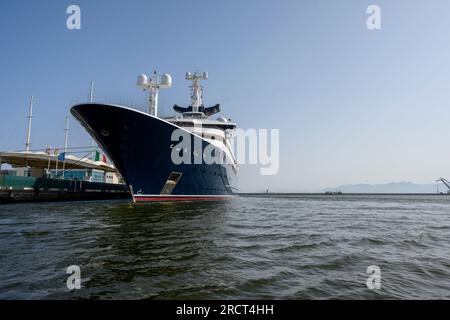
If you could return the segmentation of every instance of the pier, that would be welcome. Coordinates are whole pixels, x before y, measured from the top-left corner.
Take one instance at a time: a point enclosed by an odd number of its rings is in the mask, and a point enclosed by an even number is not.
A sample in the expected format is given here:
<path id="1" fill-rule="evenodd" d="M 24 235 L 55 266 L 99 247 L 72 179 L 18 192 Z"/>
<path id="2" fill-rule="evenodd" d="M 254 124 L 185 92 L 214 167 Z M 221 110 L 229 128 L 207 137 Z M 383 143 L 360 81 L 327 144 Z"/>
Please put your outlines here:
<path id="1" fill-rule="evenodd" d="M 81 158 L 70 155 L 65 157 L 60 166 L 64 168 L 58 171 L 58 156 L 50 153 L 27 151 L 23 152 L 0 152 L 0 165 L 5 162 L 13 168 L 0 171 L 0 204 L 11 203 L 53 201 L 75 201 L 121 199 L 131 199 L 128 186 L 122 183 L 121 179 L 113 165 L 87 158 Z"/>
<path id="2" fill-rule="evenodd" d="M 38 178 L 10 177 L 0 177 L 0 204 L 11 203 L 34 202 L 63 201 L 107 200 L 114 199 L 132 199 L 128 187 L 123 184 L 100 183 L 87 181 L 65 180 Z"/>

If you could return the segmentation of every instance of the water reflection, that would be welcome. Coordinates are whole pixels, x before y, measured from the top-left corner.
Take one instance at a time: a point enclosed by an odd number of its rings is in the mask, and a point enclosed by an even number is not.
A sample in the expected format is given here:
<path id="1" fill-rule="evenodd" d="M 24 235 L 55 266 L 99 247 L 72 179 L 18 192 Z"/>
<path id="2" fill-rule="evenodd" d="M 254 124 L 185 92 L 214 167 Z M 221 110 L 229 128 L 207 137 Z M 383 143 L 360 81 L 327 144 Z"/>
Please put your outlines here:
<path id="1" fill-rule="evenodd" d="M 116 287 L 121 284 L 134 282 L 139 279 L 144 280 L 147 292 L 152 290 L 149 286 L 156 286 L 166 278 L 197 272 L 207 272 L 206 267 L 211 264 L 210 259 L 214 259 L 213 255 L 218 252 L 216 241 L 216 236 L 224 226 L 224 222 L 228 211 L 231 207 L 229 202 L 215 202 L 165 203 L 144 205 L 124 204 L 103 208 L 105 212 L 103 221 L 105 225 L 102 232 L 98 235 L 97 240 L 92 246 L 103 249 L 89 263 L 84 273 L 91 275 L 85 285 L 87 289 L 103 286 Z"/>
<path id="2" fill-rule="evenodd" d="M 134 205 L 124 201 L 64 203 L 47 203 L 1 206 L 0 215 L 0 299 L 79 298 L 124 299 L 193 299 L 352 298 L 448 298 L 450 237 L 450 216 L 448 212 L 449 196 L 290 196 L 240 198 L 225 202 L 201 202 Z M 366 268 L 370 265 L 379 265 L 383 271 L 382 291 L 369 291 L 366 286 Z M 82 277 L 82 289 L 71 292 L 66 288 L 66 268 L 71 265 L 80 265 Z"/>

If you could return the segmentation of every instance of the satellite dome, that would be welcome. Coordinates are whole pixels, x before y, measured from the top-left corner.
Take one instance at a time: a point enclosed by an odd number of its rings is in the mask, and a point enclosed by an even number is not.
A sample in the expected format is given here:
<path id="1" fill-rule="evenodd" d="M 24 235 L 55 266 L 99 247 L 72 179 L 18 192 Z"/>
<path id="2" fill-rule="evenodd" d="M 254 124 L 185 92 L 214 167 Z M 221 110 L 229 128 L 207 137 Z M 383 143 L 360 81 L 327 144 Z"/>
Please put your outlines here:
<path id="1" fill-rule="evenodd" d="M 170 88 L 172 85 L 172 77 L 168 74 L 164 74 L 161 76 L 160 87 L 163 88 Z"/>
<path id="2" fill-rule="evenodd" d="M 140 87 L 145 87 L 148 83 L 148 79 L 146 75 L 144 74 L 140 74 L 137 79 L 137 85 Z"/>

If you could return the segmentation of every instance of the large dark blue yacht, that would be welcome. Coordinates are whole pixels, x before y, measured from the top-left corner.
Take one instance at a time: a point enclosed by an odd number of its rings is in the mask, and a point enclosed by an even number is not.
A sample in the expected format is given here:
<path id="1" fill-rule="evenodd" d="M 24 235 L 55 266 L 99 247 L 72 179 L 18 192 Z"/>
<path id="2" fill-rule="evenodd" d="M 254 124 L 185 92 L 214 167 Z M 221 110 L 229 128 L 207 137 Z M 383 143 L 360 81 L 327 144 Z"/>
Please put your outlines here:
<path id="1" fill-rule="evenodd" d="M 186 79 L 192 81 L 191 90 L 191 104 L 185 108 L 174 104 L 174 110 L 180 115 L 168 118 L 161 118 L 157 116 L 158 95 L 159 89 L 171 87 L 172 80 L 170 75 L 165 74 L 160 77 L 155 72 L 150 80 L 144 75 L 138 76 L 138 86 L 149 92 L 149 102 L 148 113 L 120 105 L 93 103 L 77 104 L 71 108 L 71 113 L 86 129 L 104 151 L 115 166 L 129 187 L 135 202 L 154 201 L 186 201 L 228 199 L 237 193 L 237 174 L 238 166 L 235 160 L 230 143 L 236 124 L 223 117 L 213 120 L 207 118 L 221 111 L 219 104 L 206 108 L 203 103 L 203 89 L 199 82 L 208 78 L 207 73 L 186 73 Z"/>

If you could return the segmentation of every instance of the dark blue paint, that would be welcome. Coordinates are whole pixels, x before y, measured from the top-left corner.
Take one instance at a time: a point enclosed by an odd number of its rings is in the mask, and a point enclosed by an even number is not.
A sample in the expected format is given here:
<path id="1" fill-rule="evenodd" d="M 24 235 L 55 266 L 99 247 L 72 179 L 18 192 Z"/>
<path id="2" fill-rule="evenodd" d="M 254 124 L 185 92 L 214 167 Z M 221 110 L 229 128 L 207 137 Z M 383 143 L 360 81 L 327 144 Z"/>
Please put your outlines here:
<path id="1" fill-rule="evenodd" d="M 237 191 L 237 176 L 231 164 L 192 164 L 185 164 L 175 165 L 171 159 L 172 146 L 178 143 L 171 141 L 172 132 L 180 127 L 145 113 L 132 109 L 114 105 L 102 104 L 81 104 L 73 107 L 71 112 L 87 130 L 97 142 L 114 164 L 127 184 L 132 186 L 135 194 L 159 195 L 171 172 L 182 172 L 182 177 L 171 194 L 176 195 L 231 195 Z M 202 141 L 203 149 L 210 143 L 191 134 L 192 142 L 197 139 Z"/>

